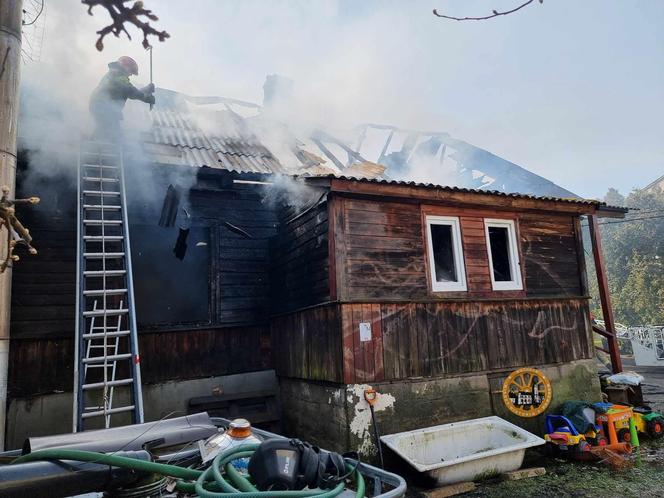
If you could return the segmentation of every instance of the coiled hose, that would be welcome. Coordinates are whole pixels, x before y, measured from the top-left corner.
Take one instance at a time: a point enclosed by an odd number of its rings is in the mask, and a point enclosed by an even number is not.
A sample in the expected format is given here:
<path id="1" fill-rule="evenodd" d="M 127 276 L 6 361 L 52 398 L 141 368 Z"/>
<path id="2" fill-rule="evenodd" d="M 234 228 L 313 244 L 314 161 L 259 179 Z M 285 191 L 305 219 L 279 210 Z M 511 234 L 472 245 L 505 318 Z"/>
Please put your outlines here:
<path id="1" fill-rule="evenodd" d="M 329 490 L 313 489 L 290 491 L 258 491 L 245 476 L 239 473 L 231 463 L 233 460 L 250 457 L 259 444 L 237 446 L 219 454 L 206 470 L 199 470 L 160 463 L 150 462 L 114 455 L 81 450 L 63 449 L 48 449 L 36 451 L 18 458 L 11 463 L 15 464 L 41 460 L 69 460 L 98 463 L 176 478 L 176 488 L 180 491 L 191 494 L 195 494 L 202 498 L 334 498 L 344 490 L 344 482 L 339 483 L 335 488 Z M 364 498 L 365 490 L 364 478 L 356 468 L 352 475 L 356 483 L 356 498 Z M 349 471 L 353 468 L 347 464 Z M 221 471 L 223 466 L 225 475 Z"/>

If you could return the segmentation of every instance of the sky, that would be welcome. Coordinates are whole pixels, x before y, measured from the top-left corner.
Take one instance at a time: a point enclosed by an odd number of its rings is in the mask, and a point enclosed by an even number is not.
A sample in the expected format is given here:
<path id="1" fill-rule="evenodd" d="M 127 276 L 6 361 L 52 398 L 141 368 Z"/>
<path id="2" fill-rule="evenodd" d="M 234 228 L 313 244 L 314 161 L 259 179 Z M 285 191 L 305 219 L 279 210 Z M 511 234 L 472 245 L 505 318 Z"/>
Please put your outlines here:
<path id="1" fill-rule="evenodd" d="M 308 120 L 342 129 L 366 122 L 391 124 L 407 128 L 446 132 L 518 164 L 584 197 L 601 197 L 612 186 L 624 193 L 646 185 L 664 173 L 664 1 L 548 0 L 536 2 L 514 14 L 480 22 L 459 22 L 433 17 L 432 8 L 457 16 L 484 14 L 517 6 L 522 0 L 445 0 L 431 1 L 349 0 L 285 1 L 225 0 L 144 0 L 145 5 L 161 18 L 154 24 L 172 35 L 164 44 L 154 40 L 154 80 L 158 86 L 194 95 L 219 95 L 261 103 L 264 76 L 277 73 L 292 78 Z M 96 31 L 107 24 L 108 14 L 98 7 L 90 17 L 78 0 L 46 0 L 44 40 L 39 61 L 25 64 L 24 81 L 39 80 L 53 94 L 66 94 L 82 107 L 110 61 L 124 54 L 134 57 L 142 68 L 137 82 L 149 81 L 148 56 L 141 46 L 141 33 L 129 26 L 133 39 L 107 37 L 101 54 L 94 47 Z"/>

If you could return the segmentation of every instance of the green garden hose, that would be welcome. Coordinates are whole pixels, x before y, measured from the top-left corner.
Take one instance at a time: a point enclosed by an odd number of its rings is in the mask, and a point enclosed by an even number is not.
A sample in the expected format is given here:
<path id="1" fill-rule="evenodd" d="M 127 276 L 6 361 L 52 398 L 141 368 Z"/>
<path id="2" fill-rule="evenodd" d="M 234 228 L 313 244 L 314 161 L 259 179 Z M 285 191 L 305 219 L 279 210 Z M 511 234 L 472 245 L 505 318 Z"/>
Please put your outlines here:
<path id="1" fill-rule="evenodd" d="M 198 470 L 146 461 L 114 455 L 81 450 L 63 449 L 45 449 L 33 452 L 15 459 L 11 464 L 25 463 L 40 460 L 71 460 L 85 462 L 91 462 L 111 465 L 117 467 L 128 468 L 150 473 L 154 473 L 171 477 L 190 480 L 196 480 L 203 472 Z"/>
<path id="2" fill-rule="evenodd" d="M 69 460 L 99 463 L 177 478 L 176 486 L 179 491 L 197 495 L 202 498 L 334 498 L 344 490 L 344 482 L 339 483 L 335 488 L 329 490 L 313 489 L 290 491 L 258 491 L 249 480 L 231 465 L 232 460 L 250 457 L 259 444 L 252 444 L 232 448 L 218 455 L 213 461 L 212 465 L 203 471 L 166 464 L 145 461 L 114 455 L 80 450 L 62 449 L 52 449 L 40 450 L 17 458 L 13 463 L 24 463 L 39 460 Z M 360 472 L 355 469 L 353 473 L 357 489 L 356 498 L 364 498 L 365 490 L 365 482 Z M 223 467 L 226 472 L 226 477 L 220 472 Z M 348 466 L 349 471 L 353 468 Z"/>

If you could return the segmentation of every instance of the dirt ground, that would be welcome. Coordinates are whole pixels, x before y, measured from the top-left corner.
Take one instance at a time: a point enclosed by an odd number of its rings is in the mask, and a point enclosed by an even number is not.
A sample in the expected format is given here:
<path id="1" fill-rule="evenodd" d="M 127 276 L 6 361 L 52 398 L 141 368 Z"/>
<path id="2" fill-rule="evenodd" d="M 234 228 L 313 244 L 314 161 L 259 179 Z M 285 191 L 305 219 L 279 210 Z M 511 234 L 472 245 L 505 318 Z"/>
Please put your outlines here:
<path id="1" fill-rule="evenodd" d="M 514 498 L 543 497 L 547 498 L 570 497 L 606 498 L 619 497 L 664 497 L 664 439 L 653 441 L 643 436 L 641 449 L 631 458 L 631 467 L 621 471 L 615 471 L 605 465 L 555 459 L 544 459 L 533 453 L 528 455 L 523 467 L 534 466 L 544 466 L 548 472 L 544 476 L 516 481 L 505 482 L 494 480 L 479 484 L 474 492 L 463 495 L 464 497 L 491 498 L 505 497 Z M 655 410 L 664 413 L 664 367 L 636 367 L 625 357 L 625 370 L 637 371 L 646 378 L 642 388 L 645 402 Z"/>

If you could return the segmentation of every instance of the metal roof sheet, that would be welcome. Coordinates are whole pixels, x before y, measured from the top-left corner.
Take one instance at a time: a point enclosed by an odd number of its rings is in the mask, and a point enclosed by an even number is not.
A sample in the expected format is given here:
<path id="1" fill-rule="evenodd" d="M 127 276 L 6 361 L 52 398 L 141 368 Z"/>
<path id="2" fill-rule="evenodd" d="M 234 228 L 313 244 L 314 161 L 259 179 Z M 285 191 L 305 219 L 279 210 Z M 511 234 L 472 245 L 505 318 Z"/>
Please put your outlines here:
<path id="1" fill-rule="evenodd" d="M 222 111 L 215 112 L 215 119 L 223 121 L 218 128 L 223 132 L 206 132 L 196 122 L 193 116 L 175 109 L 155 109 L 151 112 L 152 126 L 144 136 L 145 142 L 154 144 L 171 146 L 183 164 L 196 167 L 206 166 L 240 172 L 274 173 L 285 172 L 285 168 L 273 154 L 254 136 L 235 121 L 235 117 Z"/>
<path id="2" fill-rule="evenodd" d="M 630 209 L 617 206 L 611 206 L 602 201 L 592 199 L 574 198 L 568 198 L 549 196 L 540 196 L 528 194 L 515 193 L 511 193 L 495 190 L 476 189 L 453 186 L 438 185 L 431 183 L 423 183 L 411 181 L 402 181 L 387 179 L 367 178 L 339 175 L 326 175 L 322 176 L 306 175 L 300 175 L 300 178 L 325 178 L 352 181 L 357 181 L 365 183 L 404 186 L 434 189 L 450 192 L 456 192 L 480 194 L 486 194 L 504 197 L 520 199 L 527 199 L 560 202 L 583 205 L 590 205 L 613 211 L 625 213 Z"/>
<path id="3" fill-rule="evenodd" d="M 158 100 L 158 104 L 150 114 L 152 125 L 145 137 L 146 147 L 158 158 L 165 158 L 170 163 L 251 173 L 330 177 L 376 183 L 443 189 L 449 191 L 477 193 L 601 206 L 607 211 L 626 212 L 626 210 L 593 200 L 581 199 L 550 181 L 484 150 L 441 133 L 428 133 L 370 124 L 360 127 L 360 138 L 354 149 L 345 142 L 317 129 L 308 137 L 295 137 L 287 125 L 260 114 L 248 118 L 238 114 L 226 99 L 208 98 L 198 99 L 167 90 Z M 403 180 L 391 180 L 388 176 L 402 176 L 414 160 L 421 156 L 427 161 L 438 160 L 437 170 L 446 171 L 444 161 L 449 161 L 455 171 L 447 185 Z M 359 153 L 372 144 L 381 146 L 367 149 L 366 154 L 379 154 L 378 159 L 366 158 Z M 435 181 L 447 183 L 447 176 L 429 176 Z M 211 107 L 211 103 L 220 103 L 225 108 Z M 403 135 L 401 142 L 394 137 L 399 134 Z"/>

